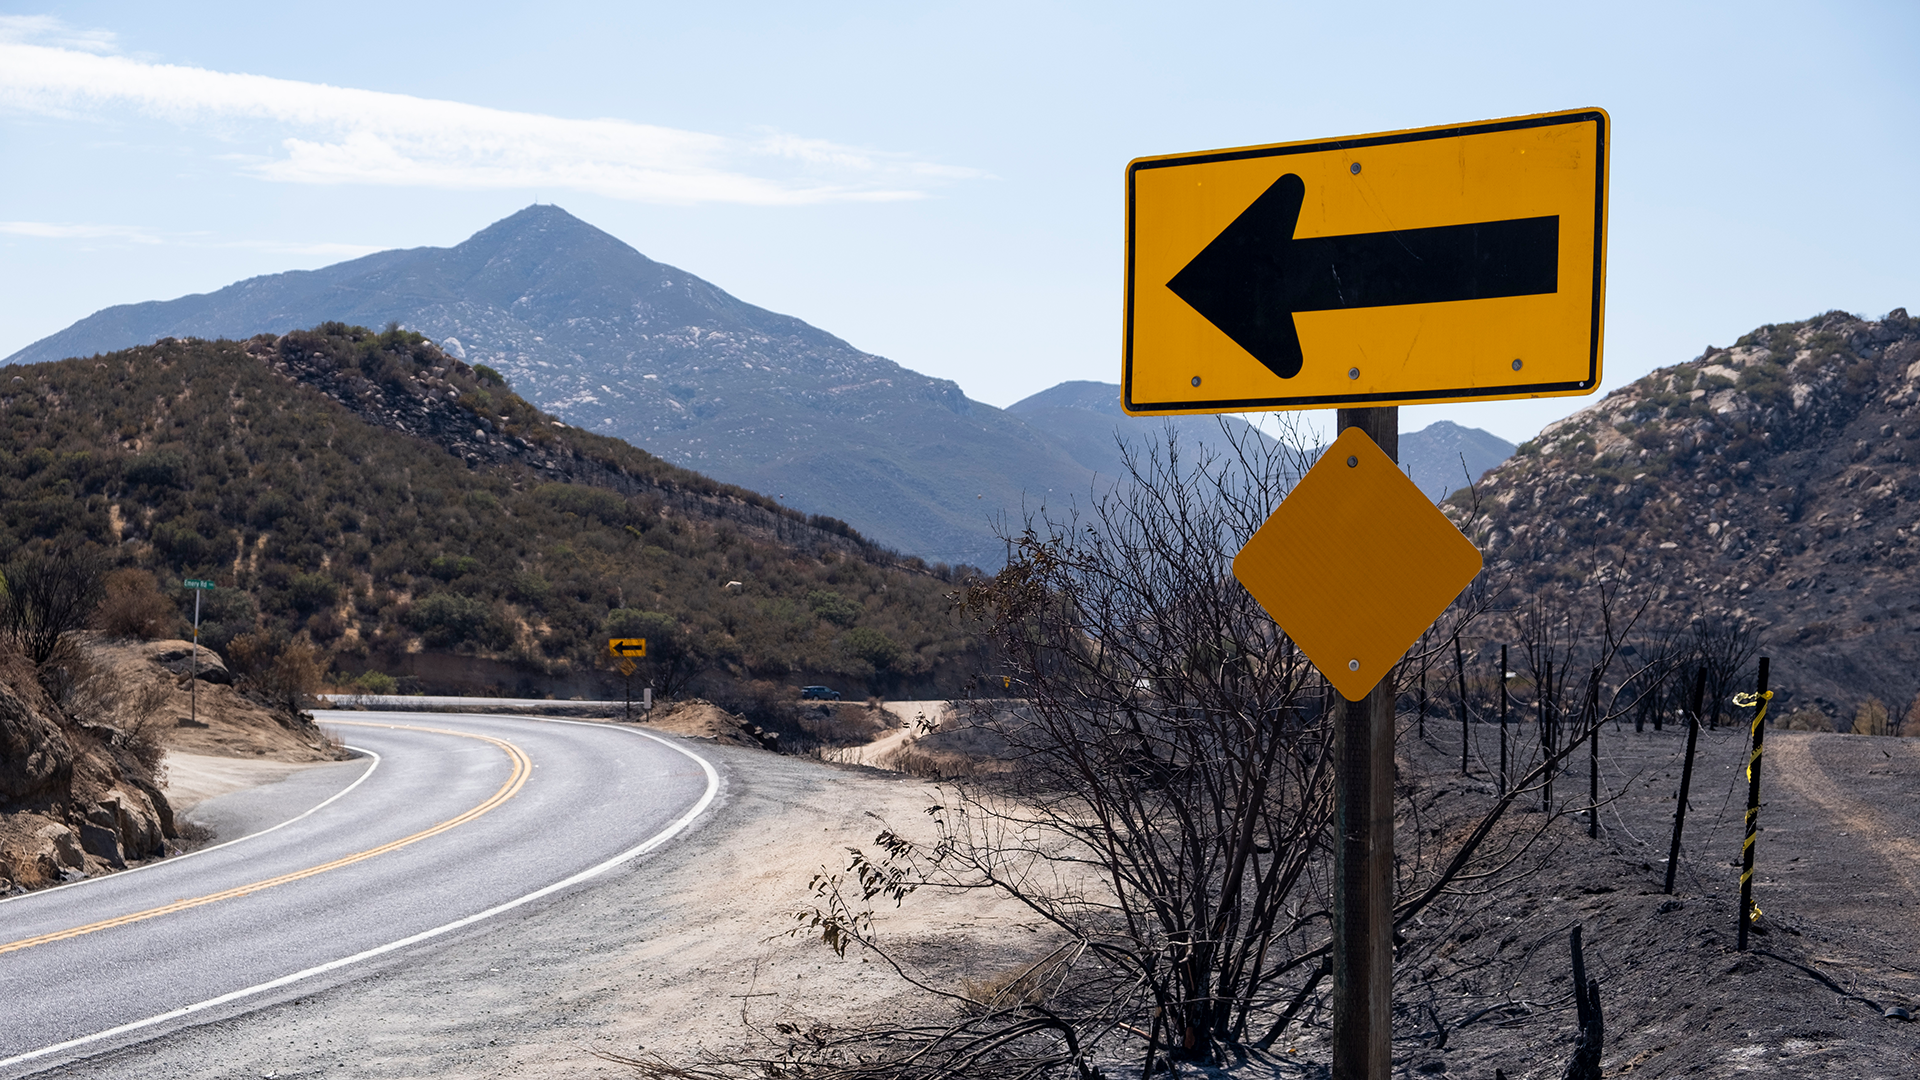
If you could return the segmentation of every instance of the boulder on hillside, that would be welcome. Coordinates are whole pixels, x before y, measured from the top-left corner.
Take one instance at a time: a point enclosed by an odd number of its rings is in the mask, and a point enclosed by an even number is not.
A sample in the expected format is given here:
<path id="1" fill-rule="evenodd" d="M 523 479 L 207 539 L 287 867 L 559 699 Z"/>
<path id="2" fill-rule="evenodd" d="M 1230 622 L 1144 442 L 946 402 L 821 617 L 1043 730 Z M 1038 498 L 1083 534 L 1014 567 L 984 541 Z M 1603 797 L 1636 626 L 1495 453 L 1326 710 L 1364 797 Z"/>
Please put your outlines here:
<path id="1" fill-rule="evenodd" d="M 46 717 L 36 705 L 0 680 L 0 806 L 48 804 L 65 795 L 72 773 L 74 753 L 72 745 L 59 725 Z"/>
<path id="2" fill-rule="evenodd" d="M 177 676 L 191 676 L 204 682 L 219 685 L 231 685 L 233 678 L 222 657 L 208 647 L 201 646 L 195 649 L 191 643 L 174 640 L 146 642 L 138 648 L 150 662 Z"/>
<path id="3" fill-rule="evenodd" d="M 116 673 L 97 667 L 85 653 L 69 656 L 61 670 L 75 680 L 56 704 L 40 684 L 38 672 L 16 656 L 0 658 L 0 878 L 7 879 L 6 889 L 51 884 L 72 876 L 124 867 L 129 859 L 164 855 L 168 838 L 176 835 L 171 809 L 156 783 L 155 770 L 165 747 L 155 740 L 154 699 L 127 693 Z"/>
<path id="4" fill-rule="evenodd" d="M 0 873 L 16 887 L 27 888 L 56 883 L 70 873 L 82 871 L 86 861 L 86 855 L 75 832 L 63 823 L 51 820 L 37 813 L 23 812 L 11 814 L 0 814 Z"/>

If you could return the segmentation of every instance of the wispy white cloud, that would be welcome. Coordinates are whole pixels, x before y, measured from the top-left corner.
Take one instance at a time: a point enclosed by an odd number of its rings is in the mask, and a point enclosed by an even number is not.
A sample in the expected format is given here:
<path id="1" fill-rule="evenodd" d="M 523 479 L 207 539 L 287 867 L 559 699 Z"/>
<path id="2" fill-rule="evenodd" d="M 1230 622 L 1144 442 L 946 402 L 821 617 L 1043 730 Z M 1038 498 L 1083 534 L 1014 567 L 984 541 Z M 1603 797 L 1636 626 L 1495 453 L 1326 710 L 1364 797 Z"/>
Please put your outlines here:
<path id="1" fill-rule="evenodd" d="M 0 42 L 37 41 L 55 46 L 95 53 L 109 53 L 115 51 L 116 35 L 109 31 L 99 30 L 78 30 L 68 26 L 56 17 L 47 15 L 0 15 Z"/>
<path id="2" fill-rule="evenodd" d="M 11 235 L 47 239 L 121 240 L 144 244 L 159 244 L 164 241 L 152 230 L 131 226 L 15 221 L 0 221 L 0 235 Z"/>
<path id="3" fill-rule="evenodd" d="M 112 54 L 112 35 L 77 35 L 52 18 L 0 17 L 0 109 L 67 118 L 130 112 L 191 127 L 263 124 L 279 139 L 283 154 L 245 161 L 238 167 L 268 181 L 317 184 L 369 184 L 456 189 L 570 189 L 643 202 L 784 205 L 834 201 L 914 199 L 938 184 L 983 175 L 977 171 L 784 134 L 741 139 L 613 119 L 574 119 L 488 108 L 459 102 L 136 60 Z"/>
<path id="4" fill-rule="evenodd" d="M 212 248 L 238 248 L 284 253 L 353 258 L 384 249 L 376 246 L 350 243 L 264 240 L 215 240 L 202 233 L 167 233 L 145 227 L 108 224 L 17 221 L 0 221 L 0 234 L 50 240 L 115 241 L 147 245 Z"/>

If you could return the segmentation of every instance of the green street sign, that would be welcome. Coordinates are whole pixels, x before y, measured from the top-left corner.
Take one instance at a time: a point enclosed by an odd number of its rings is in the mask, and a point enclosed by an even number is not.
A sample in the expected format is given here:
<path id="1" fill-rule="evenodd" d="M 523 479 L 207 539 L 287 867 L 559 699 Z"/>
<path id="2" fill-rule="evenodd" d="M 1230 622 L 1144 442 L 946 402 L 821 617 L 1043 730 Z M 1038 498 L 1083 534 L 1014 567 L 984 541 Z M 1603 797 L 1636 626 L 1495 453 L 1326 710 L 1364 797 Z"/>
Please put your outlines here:
<path id="1" fill-rule="evenodd" d="M 185 579 L 184 586 L 191 589 L 202 590 L 209 590 L 215 588 L 215 584 L 211 581 L 195 579 Z"/>

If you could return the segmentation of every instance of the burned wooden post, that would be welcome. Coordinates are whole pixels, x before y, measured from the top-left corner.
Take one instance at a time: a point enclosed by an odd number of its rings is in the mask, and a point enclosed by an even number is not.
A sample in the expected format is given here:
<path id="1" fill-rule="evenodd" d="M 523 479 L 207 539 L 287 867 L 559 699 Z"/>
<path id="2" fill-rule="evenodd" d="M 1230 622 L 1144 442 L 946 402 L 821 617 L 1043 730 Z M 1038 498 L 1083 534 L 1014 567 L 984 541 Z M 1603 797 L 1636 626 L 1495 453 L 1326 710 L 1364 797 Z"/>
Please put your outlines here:
<path id="1" fill-rule="evenodd" d="M 1598 736 L 1601 725 L 1599 709 L 1599 694 L 1600 668 L 1596 665 L 1591 674 L 1585 711 L 1588 726 L 1590 797 L 1589 812 L 1589 838 L 1598 838 L 1599 767 Z"/>
<path id="2" fill-rule="evenodd" d="M 1464 661 L 1458 630 L 1453 637 L 1456 660 L 1457 690 L 1459 699 L 1458 706 L 1462 732 L 1461 767 L 1463 776 L 1469 775 L 1469 728 L 1467 694 L 1464 672 Z"/>
<path id="3" fill-rule="evenodd" d="M 1707 722 L 1709 731 L 1717 731 L 1717 720 L 1720 706 L 1717 697 L 1717 693 L 1725 688 L 1726 683 L 1723 681 L 1718 683 L 1716 690 L 1716 695 L 1706 699 L 1705 704 L 1707 711 Z"/>
<path id="4" fill-rule="evenodd" d="M 1571 943 L 1573 978 L 1579 1029 L 1575 1039 L 1573 1055 L 1564 1074 L 1564 1080 L 1602 1080 L 1601 1063 L 1604 1038 L 1604 1025 L 1598 992 L 1597 980 L 1588 978 L 1584 963 L 1580 926 L 1571 929 Z"/>
<path id="5" fill-rule="evenodd" d="M 1752 880 L 1754 868 L 1758 813 L 1760 806 L 1760 787 L 1766 712 L 1771 693 L 1768 688 L 1769 674 L 1769 658 L 1761 656 L 1758 665 L 1757 693 L 1738 704 L 1752 704 L 1756 711 L 1752 724 L 1751 747 L 1748 769 L 1749 788 L 1746 813 L 1740 884 L 1740 903 L 1737 945 L 1739 951 L 1746 951 L 1752 916 Z"/>
<path id="6" fill-rule="evenodd" d="M 1500 713 L 1499 746 L 1500 756 L 1498 793 L 1503 796 L 1506 794 L 1509 768 L 1508 761 L 1507 730 L 1509 702 L 1508 682 L 1508 659 L 1507 646 L 1503 644 L 1501 648 L 1499 685 L 1500 691 Z"/>
<path id="7" fill-rule="evenodd" d="M 1426 664 L 1423 660 L 1420 672 L 1418 693 L 1417 734 L 1419 738 L 1424 739 L 1425 735 L 1424 724 L 1427 712 Z"/>
<path id="8" fill-rule="evenodd" d="M 1705 689 L 1705 672 L 1703 668 L 1697 674 L 1691 709 L 1688 715 L 1688 739 L 1684 757 L 1683 771 L 1677 799 L 1674 825 L 1665 879 L 1664 893 L 1672 894 L 1679 855 L 1700 723 L 1700 715 Z"/>
<path id="9" fill-rule="evenodd" d="M 1536 692 L 1539 715 L 1539 733 L 1544 759 L 1550 762 L 1553 756 L 1555 742 L 1551 715 L 1552 709 L 1553 661 L 1546 661 L 1544 667 L 1544 675 Z M 1558 769 L 1550 764 L 1544 771 L 1541 808 L 1543 812 L 1551 813 L 1553 805 L 1553 778 Z"/>

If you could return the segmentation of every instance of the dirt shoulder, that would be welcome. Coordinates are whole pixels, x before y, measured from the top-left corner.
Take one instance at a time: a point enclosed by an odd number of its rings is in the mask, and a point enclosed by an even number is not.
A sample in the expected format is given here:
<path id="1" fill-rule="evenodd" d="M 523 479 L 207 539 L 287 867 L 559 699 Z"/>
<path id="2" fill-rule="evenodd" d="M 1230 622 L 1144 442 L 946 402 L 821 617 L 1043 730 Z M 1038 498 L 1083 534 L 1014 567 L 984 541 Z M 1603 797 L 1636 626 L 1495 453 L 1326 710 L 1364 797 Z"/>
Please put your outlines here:
<path id="1" fill-rule="evenodd" d="M 219 757 L 298 762 L 337 760 L 339 755 L 313 724 L 296 724 L 240 694 L 219 655 L 203 647 L 195 651 L 191 642 L 176 640 L 143 641 L 95 638 L 88 643 L 96 661 L 113 672 L 130 693 L 146 690 L 153 695 L 149 707 L 169 725 L 166 743 L 171 752 Z"/>
<path id="2" fill-rule="evenodd" d="M 290 762 L 209 756 L 175 751 L 166 757 L 166 776 L 163 790 L 176 816 L 184 816 L 200 803 L 219 796 L 275 783 L 301 771 L 321 765 L 326 762 Z"/>

